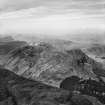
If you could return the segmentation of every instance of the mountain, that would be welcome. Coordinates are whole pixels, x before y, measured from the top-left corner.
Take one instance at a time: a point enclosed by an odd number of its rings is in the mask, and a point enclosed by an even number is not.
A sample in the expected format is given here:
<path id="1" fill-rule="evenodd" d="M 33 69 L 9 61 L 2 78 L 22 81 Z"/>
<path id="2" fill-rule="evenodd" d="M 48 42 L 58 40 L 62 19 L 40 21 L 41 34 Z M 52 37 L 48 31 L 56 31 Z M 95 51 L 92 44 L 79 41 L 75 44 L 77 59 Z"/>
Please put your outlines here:
<path id="1" fill-rule="evenodd" d="M 71 46 L 77 43 L 75 43 L 75 42 L 67 40 L 62 40 L 64 39 L 60 40 L 62 39 L 51 39 L 47 38 L 49 39 L 45 38 L 45 40 L 43 37 L 42 42 L 43 42 L 51 44 L 51 45 L 61 51 L 71 49 Z"/>
<path id="2" fill-rule="evenodd" d="M 23 41 L 12 41 L 8 42 L 2 42 L 0 45 L 0 55 L 4 55 L 15 49 L 19 47 L 20 48 L 22 46 L 27 45 L 27 43 Z"/>
<path id="3" fill-rule="evenodd" d="M 47 43 L 48 43 L 60 50 L 70 49 L 71 45 L 78 44 L 76 42 L 68 40 L 59 39 L 55 38 L 50 38 L 52 37 L 48 38 L 50 37 L 43 37 L 39 35 L 40 36 L 34 35 L 29 35 L 27 34 L 26 36 L 19 34 L 21 35 L 17 35 L 13 38 L 16 40 L 18 40 L 23 41 L 23 40 L 27 42 L 31 45 L 33 45 L 37 43 L 44 43 L 42 42 Z"/>
<path id="4" fill-rule="evenodd" d="M 86 54 L 90 57 L 98 62 L 102 63 L 104 67 L 105 61 L 105 44 L 99 44 L 95 43 L 97 44 L 92 44 L 89 46 L 87 47 L 89 48 L 85 48 L 83 49 Z"/>
<path id="5" fill-rule="evenodd" d="M 23 41 L 19 41 L 15 40 L 12 36 L 1 36 L 0 39 L 0 55 L 4 55 L 15 49 L 15 48 L 23 46 L 27 44 L 27 42 Z"/>
<path id="6" fill-rule="evenodd" d="M 105 45 L 103 44 L 95 44 L 93 45 L 89 48 L 86 50 L 92 54 L 93 54 L 97 56 L 102 56 L 103 55 L 104 57 L 105 53 L 104 55 L 105 51 Z"/>
<path id="7" fill-rule="evenodd" d="M 89 57 L 87 53 L 81 49 L 77 48 L 68 49 L 63 50 L 59 50 L 58 45 L 57 47 L 50 43 L 46 43 L 41 41 L 42 42 L 37 42 L 32 45 L 28 45 L 28 44 L 13 49 L 7 53 L 4 59 L 3 66 L 16 74 L 20 77 L 21 76 L 28 79 L 32 81 L 38 81 L 44 83 L 44 84 L 54 86 L 52 87 L 62 88 L 68 91 L 73 92 L 73 97 L 77 99 L 79 101 L 75 101 L 72 103 L 77 102 L 78 104 L 80 99 L 81 100 L 80 103 L 83 103 L 82 98 L 85 100 L 83 97 L 85 94 L 86 101 L 88 97 L 88 99 L 95 102 L 95 101 L 99 103 L 97 104 L 99 105 L 101 105 L 105 103 L 104 100 L 105 96 L 104 95 L 105 90 L 102 88 L 105 87 L 105 70 L 101 63 L 98 62 Z M 76 85 L 75 86 L 75 82 L 72 77 L 72 76 L 76 76 L 77 77 L 76 81 Z M 75 96 L 75 92 L 79 93 L 79 97 Z M 67 81 L 65 80 L 68 78 L 71 78 Z M 99 86 L 100 88 L 99 90 L 96 86 Z M 65 85 L 61 86 L 63 82 L 63 84 Z M 77 105 L 76 103 L 72 105 Z M 94 104 L 94 105 L 98 105 L 96 104 Z M 73 80 L 73 85 L 72 83 Z M 73 88 L 72 90 L 70 89 Z M 85 90 L 86 88 L 86 92 Z"/>
<path id="8" fill-rule="evenodd" d="M 4 36 L 0 37 L 0 42 L 7 42 L 14 41 L 14 40 L 11 36 L 7 36 L 3 37 Z"/>
<path id="9" fill-rule="evenodd" d="M 9 38 L 5 38 L 9 40 L 5 40 L 5 41 L 0 39 L 0 65 L 3 65 L 5 60 L 5 58 L 8 54 L 9 53 L 14 50 L 14 49 L 19 48 L 23 46 L 27 45 L 27 42 L 23 41 L 19 41 L 11 40 Z"/>
<path id="10" fill-rule="evenodd" d="M 15 50 L 14 50 L 10 53 L 9 54 L 4 65 L 7 68 L 11 70 L 17 74 L 22 76 L 28 78 L 35 80 L 38 80 L 50 85 L 52 85 L 58 87 L 59 87 L 61 81 L 65 79 L 65 78 L 73 75 L 77 75 L 79 77 L 84 79 L 88 79 L 90 78 L 97 81 L 100 79 L 97 77 L 105 77 L 105 71 L 103 67 L 102 69 L 102 64 L 97 62 L 86 55 L 82 50 L 78 49 L 74 49 L 63 52 L 58 50 L 54 47 L 51 45 L 47 43 L 42 43 L 35 46 L 24 46 Z"/>

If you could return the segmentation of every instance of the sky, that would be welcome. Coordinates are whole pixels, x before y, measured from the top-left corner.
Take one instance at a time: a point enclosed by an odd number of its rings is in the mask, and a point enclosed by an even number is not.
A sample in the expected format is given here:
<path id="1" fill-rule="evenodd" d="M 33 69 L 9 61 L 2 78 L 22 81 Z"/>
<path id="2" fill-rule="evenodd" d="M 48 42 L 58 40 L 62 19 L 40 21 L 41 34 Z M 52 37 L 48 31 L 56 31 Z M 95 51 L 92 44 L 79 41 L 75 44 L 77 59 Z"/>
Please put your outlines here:
<path id="1" fill-rule="evenodd" d="M 105 34 L 105 0 L 0 0 L 0 33 L 5 35 L 10 34 L 22 34 L 27 35 L 31 34 L 36 35 L 41 35 L 45 37 L 51 36 L 58 37 L 70 37 L 79 36 L 81 33 L 86 35 L 83 36 L 92 36 L 92 34 L 95 38 L 94 34 L 98 34 L 101 35 Z"/>

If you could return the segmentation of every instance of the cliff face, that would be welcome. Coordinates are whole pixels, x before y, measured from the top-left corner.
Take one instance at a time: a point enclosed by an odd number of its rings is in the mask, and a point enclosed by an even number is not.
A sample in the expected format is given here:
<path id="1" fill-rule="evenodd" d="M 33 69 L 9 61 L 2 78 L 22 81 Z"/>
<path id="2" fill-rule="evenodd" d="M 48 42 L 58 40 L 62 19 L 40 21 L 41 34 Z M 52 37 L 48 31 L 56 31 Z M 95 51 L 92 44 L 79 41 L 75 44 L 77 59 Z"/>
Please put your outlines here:
<path id="1" fill-rule="evenodd" d="M 10 69 L 17 74 L 27 78 L 32 78 L 30 79 L 42 81 L 47 84 L 53 85 L 54 86 L 59 87 L 60 82 L 67 77 L 74 75 L 76 75 L 81 78 L 86 79 L 90 78 L 95 80 L 98 81 L 98 80 L 97 76 L 101 76 L 103 77 L 105 76 L 105 72 L 101 66 L 101 64 L 96 62 L 90 58 L 84 53 L 79 49 L 74 49 L 67 51 L 60 51 L 48 44 L 44 43 L 33 46 L 25 46 L 17 49 L 11 52 L 8 56 L 5 63 L 5 67 Z"/>

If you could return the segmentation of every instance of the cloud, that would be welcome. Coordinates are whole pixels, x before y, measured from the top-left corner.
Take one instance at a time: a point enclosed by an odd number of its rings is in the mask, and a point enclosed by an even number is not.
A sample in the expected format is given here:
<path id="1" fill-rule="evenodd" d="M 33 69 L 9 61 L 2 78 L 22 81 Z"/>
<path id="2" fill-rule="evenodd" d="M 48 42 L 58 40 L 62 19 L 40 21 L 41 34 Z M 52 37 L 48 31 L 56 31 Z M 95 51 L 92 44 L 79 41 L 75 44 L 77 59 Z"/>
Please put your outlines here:
<path id="1" fill-rule="evenodd" d="M 105 1 L 103 0 L 0 0 L 0 9 L 3 11 L 12 11 L 24 9 L 34 8 L 42 6 L 45 7 L 59 9 L 76 9 L 76 10 L 80 9 L 82 11 L 83 9 L 83 11 L 87 10 L 91 11 L 95 11 L 99 10 L 97 11 L 101 10 L 100 11 L 104 9 L 105 11 Z"/>
<path id="2" fill-rule="evenodd" d="M 98 16 L 92 15 L 94 16 L 79 14 L 75 13 L 65 14 L 60 14 L 50 15 L 38 18 L 33 16 L 29 16 L 29 14 L 19 18 L 20 14 L 18 16 L 17 13 L 14 13 L 14 14 L 6 19 L 1 19 L 2 24 L 1 31 L 5 33 L 16 33 L 28 34 L 45 35 L 49 36 L 55 35 L 53 36 L 58 36 L 58 37 L 70 34 L 76 34 L 81 32 L 82 31 L 87 30 L 87 32 L 94 30 L 93 32 L 101 31 L 105 30 L 104 27 L 105 29 L 104 19 L 99 18 L 95 18 Z"/>
<path id="3" fill-rule="evenodd" d="M 46 36 L 55 36 L 62 37 L 67 35 L 78 34 L 85 31 L 85 33 L 93 32 L 95 33 L 105 31 L 105 9 L 104 4 L 105 6 L 105 1 L 103 0 L 0 0 L 0 7 L 2 11 L 2 13 L 0 16 L 0 33 L 14 33 L 30 34 L 34 34 Z M 9 11 L 7 12 L 5 14 L 5 11 Z"/>

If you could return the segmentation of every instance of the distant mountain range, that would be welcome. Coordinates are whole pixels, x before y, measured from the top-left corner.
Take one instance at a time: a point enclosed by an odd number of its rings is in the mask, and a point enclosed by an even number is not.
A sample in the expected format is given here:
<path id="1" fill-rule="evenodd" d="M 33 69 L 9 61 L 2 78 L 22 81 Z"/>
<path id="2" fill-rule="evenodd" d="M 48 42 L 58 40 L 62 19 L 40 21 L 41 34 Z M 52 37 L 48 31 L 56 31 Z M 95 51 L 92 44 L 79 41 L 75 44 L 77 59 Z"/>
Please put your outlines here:
<path id="1" fill-rule="evenodd" d="M 0 38 L 0 42 L 9 42 L 15 40 L 10 36 L 4 36 L 6 37 L 1 36 Z"/>

